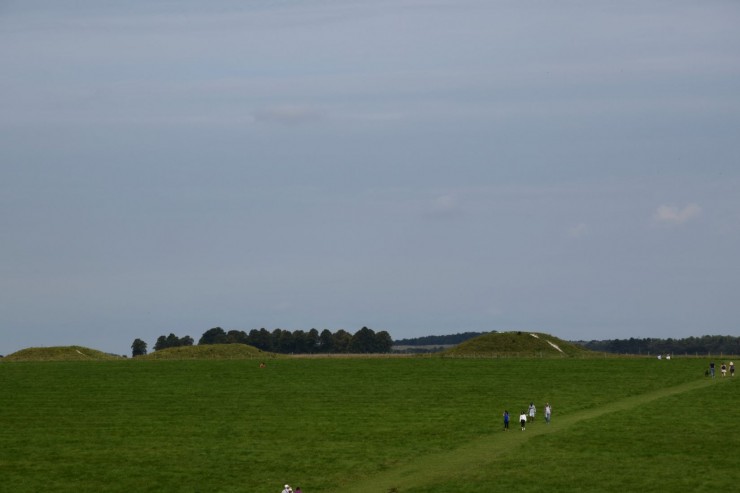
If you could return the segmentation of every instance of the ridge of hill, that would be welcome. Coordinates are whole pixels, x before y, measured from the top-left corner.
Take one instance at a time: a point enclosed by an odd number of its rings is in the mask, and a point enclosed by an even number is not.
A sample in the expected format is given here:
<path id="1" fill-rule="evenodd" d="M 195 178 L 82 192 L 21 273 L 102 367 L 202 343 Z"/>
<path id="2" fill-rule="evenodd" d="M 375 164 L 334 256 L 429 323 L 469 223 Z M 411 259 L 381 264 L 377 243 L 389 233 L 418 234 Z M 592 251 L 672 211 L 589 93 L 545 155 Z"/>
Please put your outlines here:
<path id="1" fill-rule="evenodd" d="M 206 344 L 190 346 L 181 346 L 163 349 L 142 356 L 138 356 L 134 359 L 179 360 L 202 359 L 265 359 L 277 357 L 274 353 L 265 352 L 259 349 L 249 345 L 238 343 L 232 343 L 230 344 Z"/>
<path id="2" fill-rule="evenodd" d="M 35 347 L 23 349 L 2 358 L 2 361 L 80 361 L 87 360 L 91 361 L 114 360 L 125 359 L 119 356 L 81 346 L 57 346 L 53 347 Z"/>
<path id="3" fill-rule="evenodd" d="M 545 333 L 522 331 L 503 332 L 491 333 L 470 339 L 444 352 L 442 356 L 468 357 L 503 356 L 570 357 L 591 354 L 589 350 L 569 342 Z"/>

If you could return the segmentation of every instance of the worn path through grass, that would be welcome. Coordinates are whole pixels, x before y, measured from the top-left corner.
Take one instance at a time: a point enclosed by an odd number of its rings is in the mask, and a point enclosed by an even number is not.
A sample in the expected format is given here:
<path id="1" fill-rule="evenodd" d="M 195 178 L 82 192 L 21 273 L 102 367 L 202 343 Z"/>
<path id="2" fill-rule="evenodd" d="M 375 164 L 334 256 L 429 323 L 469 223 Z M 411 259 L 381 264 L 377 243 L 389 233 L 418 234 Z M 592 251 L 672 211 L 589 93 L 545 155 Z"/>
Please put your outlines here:
<path id="1" fill-rule="evenodd" d="M 554 413 L 552 421 L 548 426 L 541 417 L 536 423 L 531 423 L 524 432 L 520 430 L 517 416 L 512 415 L 511 428 L 508 432 L 501 432 L 494 435 L 487 435 L 456 449 L 442 453 L 421 457 L 400 467 L 387 470 L 381 473 L 354 483 L 345 483 L 335 491 L 351 491 L 355 493 L 399 493 L 443 481 L 448 481 L 456 476 L 463 477 L 491 464 L 499 457 L 524 443 L 533 437 L 566 429 L 586 420 L 594 419 L 610 413 L 634 409 L 642 405 L 665 397 L 688 392 L 719 382 L 709 379 L 701 379 L 626 398 L 598 407 L 575 412 L 561 418 Z"/>

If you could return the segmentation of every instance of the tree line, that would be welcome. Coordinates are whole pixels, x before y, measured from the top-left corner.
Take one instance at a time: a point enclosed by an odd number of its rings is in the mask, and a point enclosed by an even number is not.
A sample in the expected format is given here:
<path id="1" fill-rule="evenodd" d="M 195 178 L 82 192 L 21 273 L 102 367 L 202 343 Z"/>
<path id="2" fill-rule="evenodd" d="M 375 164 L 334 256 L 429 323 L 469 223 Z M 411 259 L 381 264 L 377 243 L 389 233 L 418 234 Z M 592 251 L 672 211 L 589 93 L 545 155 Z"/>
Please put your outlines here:
<path id="1" fill-rule="evenodd" d="M 456 345 L 478 336 L 490 333 L 496 333 L 496 330 L 488 332 L 467 332 L 445 335 L 434 335 L 396 340 L 394 341 L 394 345 L 405 346 L 409 346 Z"/>
<path id="2" fill-rule="evenodd" d="M 251 330 L 247 333 L 243 330 L 232 330 L 226 331 L 219 326 L 205 331 L 198 341 L 198 345 L 239 343 L 255 347 L 263 351 L 286 354 L 339 353 L 390 353 L 393 343 L 390 334 L 386 331 L 375 332 L 374 330 L 364 327 L 352 334 L 342 329 L 332 332 L 325 328 L 320 333 L 317 329 L 289 331 L 278 328 L 270 331 L 264 328 Z M 194 339 L 189 336 L 179 337 L 171 333 L 167 336 L 159 336 L 154 346 L 155 351 L 173 347 L 194 345 Z M 137 337 L 132 344 L 132 356 L 147 355 L 147 343 Z"/>
<path id="3" fill-rule="evenodd" d="M 649 354 L 653 355 L 662 354 L 685 354 L 692 355 L 715 354 L 740 354 L 740 337 L 715 335 L 706 335 L 699 337 L 691 337 L 679 339 L 667 338 L 669 339 L 648 338 L 638 339 L 634 338 L 624 339 L 581 341 L 574 341 L 578 344 L 590 350 L 622 354 Z"/>
<path id="4" fill-rule="evenodd" d="M 388 331 L 375 332 L 365 326 L 354 334 L 341 329 L 335 332 L 325 329 L 320 332 L 316 329 L 291 331 L 279 329 L 269 331 L 265 328 L 248 331 L 238 330 L 225 331 L 219 326 L 206 331 L 198 340 L 198 344 L 220 344 L 239 343 L 251 345 L 263 351 L 286 354 L 337 353 L 391 353 L 393 345 L 441 345 L 458 344 L 486 332 L 469 332 L 440 336 L 429 336 L 393 341 Z M 640 355 L 675 354 L 701 355 L 710 354 L 740 354 L 740 337 L 715 335 L 679 339 L 638 338 L 582 341 L 570 341 L 591 350 L 611 353 Z M 179 337 L 171 333 L 167 336 L 158 336 L 153 348 L 155 351 L 173 347 L 194 345 L 194 339 L 189 336 Z M 137 338 L 131 346 L 133 356 L 137 356 L 147 354 L 147 342 Z"/>

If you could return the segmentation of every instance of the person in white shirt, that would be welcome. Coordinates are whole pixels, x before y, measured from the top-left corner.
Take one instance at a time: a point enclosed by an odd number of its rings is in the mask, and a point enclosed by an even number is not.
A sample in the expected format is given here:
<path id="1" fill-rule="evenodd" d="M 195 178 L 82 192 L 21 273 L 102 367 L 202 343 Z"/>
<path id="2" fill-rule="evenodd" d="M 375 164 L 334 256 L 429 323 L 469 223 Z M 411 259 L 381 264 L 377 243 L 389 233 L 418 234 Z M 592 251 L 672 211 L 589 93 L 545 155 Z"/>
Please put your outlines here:
<path id="1" fill-rule="evenodd" d="M 545 408 L 545 420 L 547 424 L 549 424 L 551 416 L 551 413 L 552 409 L 549 403 L 546 403 Z"/>
<path id="2" fill-rule="evenodd" d="M 523 410 L 520 415 L 520 420 L 521 430 L 524 431 L 525 429 L 527 418 L 527 416 Z"/>

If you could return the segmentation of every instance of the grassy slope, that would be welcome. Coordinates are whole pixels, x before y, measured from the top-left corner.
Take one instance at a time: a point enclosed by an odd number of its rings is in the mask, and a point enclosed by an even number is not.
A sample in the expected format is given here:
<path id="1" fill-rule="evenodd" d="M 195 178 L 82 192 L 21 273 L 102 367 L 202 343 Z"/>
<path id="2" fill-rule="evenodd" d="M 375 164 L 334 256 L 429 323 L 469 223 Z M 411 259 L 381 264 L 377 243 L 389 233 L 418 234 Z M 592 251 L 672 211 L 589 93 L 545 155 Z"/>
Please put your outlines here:
<path id="1" fill-rule="evenodd" d="M 708 380 L 694 381 L 623 399 L 606 405 L 577 412 L 547 424 L 537 422 L 527 424 L 527 431 L 519 431 L 518 425 L 496 437 L 482 437 L 452 451 L 419 458 L 401 467 L 390 470 L 352 485 L 348 488 L 355 493 L 386 491 L 453 493 L 466 490 L 487 491 L 628 491 L 647 490 L 710 491 L 716 488 L 727 489 L 737 480 L 731 456 L 721 449 L 713 446 L 725 431 L 720 421 L 710 428 L 688 425 L 667 435 L 662 427 L 655 430 L 655 416 L 670 414 L 666 406 L 674 406 L 686 399 L 713 393 Z M 732 474 L 717 474 L 716 479 L 707 479 L 706 474 L 694 475 L 694 471 L 710 472 L 718 470 L 707 463 L 707 459 L 720 461 L 722 469 Z M 690 446 L 673 447 L 677 437 L 681 441 L 689 440 Z M 692 465 L 691 471 L 676 468 L 676 464 Z M 728 385 L 719 389 L 726 393 L 732 390 Z M 731 425 L 731 420 L 726 418 L 725 424 Z"/>
<path id="2" fill-rule="evenodd" d="M 241 344 L 218 344 L 216 345 L 201 345 L 170 348 L 152 352 L 144 356 L 136 357 L 140 359 L 185 360 L 220 360 L 273 358 L 277 356 L 273 353 L 266 353 L 252 346 Z M 10 355 L 0 361 L 79 361 L 102 360 L 119 360 L 124 358 L 81 346 L 61 346 L 52 347 L 27 348 Z"/>
<path id="3" fill-rule="evenodd" d="M 531 491 L 543 490 L 546 483 L 551 491 L 601 491 L 612 492 L 637 491 L 689 491 L 703 492 L 735 490 L 740 479 L 735 457 L 740 441 L 736 416 L 721 409 L 726 405 L 735 409 L 739 403 L 737 381 L 714 381 L 715 385 L 669 396 L 583 422 L 565 430 L 561 436 L 553 435 L 528 443 L 520 452 L 525 455 L 537 457 L 543 467 L 530 471 L 517 470 L 517 460 L 512 454 L 498 464 L 507 473 L 488 478 L 504 486 Z M 447 488 L 425 490 L 430 492 L 453 491 L 448 483 Z"/>
<path id="4" fill-rule="evenodd" d="M 243 344 L 215 344 L 213 345 L 206 345 L 186 346 L 170 348 L 152 352 L 144 356 L 137 357 L 141 359 L 182 360 L 216 360 L 273 358 L 276 354 L 263 352 L 255 347 Z"/>
<path id="5" fill-rule="evenodd" d="M 2 361 L 78 361 L 101 360 L 119 360 L 124 358 L 119 356 L 113 355 L 96 350 L 80 346 L 60 346 L 56 347 L 47 347 L 29 348 L 18 351 L 2 359 Z"/>
<path id="6" fill-rule="evenodd" d="M 143 361 L 0 364 L 0 394 L 12 397 L 0 409 L 0 475 L 9 491 L 227 491 L 257 493 L 274 491 L 286 482 L 299 483 L 309 492 L 358 491 L 361 484 L 372 484 L 398 472 L 418 479 L 399 491 L 495 491 L 493 485 L 506 484 L 516 491 L 537 491 L 570 477 L 605 491 L 616 491 L 624 475 L 612 472 L 622 463 L 640 471 L 630 486 L 649 485 L 648 476 L 671 476 L 690 484 L 695 474 L 676 463 L 644 459 L 670 453 L 693 464 L 709 476 L 708 485 L 723 485 L 724 478 L 738 479 L 736 471 L 717 457 L 740 446 L 736 427 L 726 411 L 739 405 L 735 381 L 716 381 L 706 388 L 645 403 L 633 409 L 582 420 L 578 426 L 562 426 L 579 413 L 597 412 L 616 401 L 700 380 L 705 362 L 699 360 L 533 359 L 484 360 L 418 358 L 410 359 L 274 359 L 262 370 L 256 361 Z M 515 413 L 532 399 L 541 407 L 546 399 L 554 403 L 554 432 L 519 440 L 516 428 L 504 435 L 500 430 L 500 415 L 505 407 Z M 424 479 L 439 467 L 434 457 L 467 455 L 472 466 L 429 483 Z M 512 440 L 500 455 L 473 452 L 477 445 Z M 682 436 L 698 423 L 702 424 L 687 442 Z M 645 439 L 632 444 L 636 434 L 624 430 L 638 431 Z M 721 430 L 723 442 L 709 448 Z M 698 452 L 693 439 L 702 441 Z"/>
<path id="7" fill-rule="evenodd" d="M 581 347 L 548 334 L 524 331 L 526 332 L 503 332 L 486 334 L 466 341 L 448 350 L 444 354 L 448 356 L 464 356 L 503 357 L 510 356 L 563 357 L 584 356 L 594 354 Z"/>

